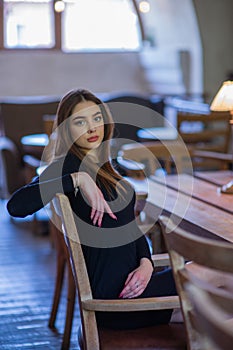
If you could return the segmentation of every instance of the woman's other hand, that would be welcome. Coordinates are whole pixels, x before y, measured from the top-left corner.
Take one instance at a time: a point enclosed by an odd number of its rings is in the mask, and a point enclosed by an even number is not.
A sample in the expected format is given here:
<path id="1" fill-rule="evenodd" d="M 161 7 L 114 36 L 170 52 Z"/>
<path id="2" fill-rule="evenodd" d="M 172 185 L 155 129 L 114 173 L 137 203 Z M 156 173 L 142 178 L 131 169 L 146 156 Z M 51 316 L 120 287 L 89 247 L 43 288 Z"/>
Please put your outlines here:
<path id="1" fill-rule="evenodd" d="M 73 182 L 75 188 L 78 187 L 82 190 L 89 204 L 92 208 L 91 213 L 91 220 L 93 221 L 93 225 L 99 224 L 97 226 L 101 227 L 103 216 L 105 212 L 109 214 L 109 216 L 113 218 L 113 219 L 117 219 L 117 218 L 113 213 L 111 209 L 105 200 L 102 193 L 94 181 L 90 176 L 90 175 L 84 172 L 79 172 L 71 174 L 71 175 Z"/>
<path id="2" fill-rule="evenodd" d="M 124 287 L 119 296 L 121 298 L 134 298 L 142 294 L 144 291 L 147 285 L 150 280 L 153 270 L 153 267 L 150 260 L 147 258 L 142 258 L 140 261 L 140 266 L 129 274 L 126 280 Z"/>

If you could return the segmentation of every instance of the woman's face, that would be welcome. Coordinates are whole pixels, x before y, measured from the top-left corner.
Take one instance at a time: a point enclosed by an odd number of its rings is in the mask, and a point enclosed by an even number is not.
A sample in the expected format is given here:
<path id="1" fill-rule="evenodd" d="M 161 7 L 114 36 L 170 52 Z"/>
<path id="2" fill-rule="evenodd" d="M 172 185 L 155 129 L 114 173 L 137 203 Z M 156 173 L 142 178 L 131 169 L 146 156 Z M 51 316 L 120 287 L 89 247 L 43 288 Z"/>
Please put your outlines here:
<path id="1" fill-rule="evenodd" d="M 72 114 L 69 118 L 69 123 L 71 136 L 76 145 L 81 148 L 86 152 L 90 150 L 98 148 L 102 142 L 104 137 L 104 120 L 100 109 L 98 105 L 91 101 L 82 101 L 76 105 L 72 111 Z"/>

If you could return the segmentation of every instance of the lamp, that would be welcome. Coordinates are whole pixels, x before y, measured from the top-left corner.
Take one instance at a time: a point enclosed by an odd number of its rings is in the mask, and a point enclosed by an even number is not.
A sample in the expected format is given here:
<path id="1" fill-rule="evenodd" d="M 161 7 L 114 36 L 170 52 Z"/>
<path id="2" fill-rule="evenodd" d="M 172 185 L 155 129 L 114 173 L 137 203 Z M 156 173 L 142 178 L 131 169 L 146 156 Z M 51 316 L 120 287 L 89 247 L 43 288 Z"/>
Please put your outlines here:
<path id="1" fill-rule="evenodd" d="M 228 111 L 232 114 L 231 115 L 232 118 L 230 122 L 232 128 L 233 126 L 233 81 L 224 81 L 222 85 L 212 102 L 209 108 L 213 111 Z M 231 194 L 233 194 L 233 180 L 227 184 L 221 187 L 221 192 Z M 233 130 L 231 130 L 231 135 L 232 145 L 233 147 Z"/>

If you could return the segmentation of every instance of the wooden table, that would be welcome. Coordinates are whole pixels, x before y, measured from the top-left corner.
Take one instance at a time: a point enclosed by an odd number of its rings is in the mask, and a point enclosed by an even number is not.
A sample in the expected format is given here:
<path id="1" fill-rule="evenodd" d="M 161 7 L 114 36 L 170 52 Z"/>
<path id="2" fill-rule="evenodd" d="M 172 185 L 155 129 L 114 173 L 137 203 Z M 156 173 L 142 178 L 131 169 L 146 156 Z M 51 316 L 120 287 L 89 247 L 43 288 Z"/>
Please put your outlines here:
<path id="1" fill-rule="evenodd" d="M 160 214 L 169 215 L 179 226 L 201 236 L 219 239 L 224 239 L 233 243 L 233 199 L 232 195 L 221 193 L 217 188 L 230 176 L 229 172 L 217 172 L 210 173 L 205 180 L 198 178 L 194 173 L 194 177 L 186 174 L 174 175 L 168 175 L 162 178 L 153 176 L 149 179 L 144 181 L 140 184 L 139 181 L 133 181 L 135 187 L 148 191 L 148 197 L 144 211 L 156 222 Z M 213 183 L 215 178 L 218 178 L 218 183 Z M 209 177 L 209 182 L 206 181 Z"/>
<path id="2" fill-rule="evenodd" d="M 25 136 L 21 138 L 21 142 L 25 154 L 31 154 L 39 158 L 41 158 L 41 156 L 43 152 L 45 147 L 48 145 L 49 141 L 48 135 L 44 133 L 40 134 L 36 134 L 26 135 Z"/>
<path id="3" fill-rule="evenodd" d="M 233 171 L 229 171 L 231 170 L 227 171 L 196 171 L 194 174 L 195 177 L 203 180 L 210 183 L 215 184 L 215 185 L 220 187 L 233 180 Z M 231 200 L 233 201 L 233 199 L 231 196 Z"/>
<path id="4" fill-rule="evenodd" d="M 161 127 L 147 128 L 141 129 L 137 131 L 137 135 L 139 139 L 141 142 L 150 141 L 173 141 L 177 139 L 178 135 L 176 128 L 175 128 L 171 126 L 169 127 Z"/>

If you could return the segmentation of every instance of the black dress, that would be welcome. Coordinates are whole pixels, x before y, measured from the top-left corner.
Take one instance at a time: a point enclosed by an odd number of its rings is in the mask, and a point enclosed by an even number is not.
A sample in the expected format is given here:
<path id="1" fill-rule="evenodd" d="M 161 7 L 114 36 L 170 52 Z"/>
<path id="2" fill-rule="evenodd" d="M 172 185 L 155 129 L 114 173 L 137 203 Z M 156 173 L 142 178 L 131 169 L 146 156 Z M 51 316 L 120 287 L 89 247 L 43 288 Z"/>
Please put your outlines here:
<path id="1" fill-rule="evenodd" d="M 113 198 L 110 198 L 105 189 L 101 188 L 102 193 L 118 220 L 111 218 L 108 214 L 104 214 L 101 227 L 94 226 L 90 218 L 91 208 L 80 190 L 75 197 L 73 182 L 70 174 L 80 170 L 80 160 L 70 152 L 66 157 L 49 165 L 42 174 L 31 182 L 14 193 L 6 206 L 11 216 L 24 217 L 37 211 L 50 202 L 56 193 L 61 192 L 67 195 L 71 203 L 79 233 L 94 298 L 105 299 L 117 299 L 129 274 L 140 265 L 140 259 L 145 257 L 151 260 L 149 248 L 146 239 L 136 225 L 134 213 L 135 194 L 131 186 L 127 182 L 123 182 L 126 190 L 124 196 L 118 196 L 113 189 Z M 97 313 L 97 322 L 103 326 L 110 328 L 136 328 L 155 324 L 168 323 L 171 317 L 172 309 L 163 311 L 156 311 L 125 313 Z M 163 296 L 177 294 L 171 270 L 167 270 L 161 273 L 154 273 L 141 297 Z"/>

